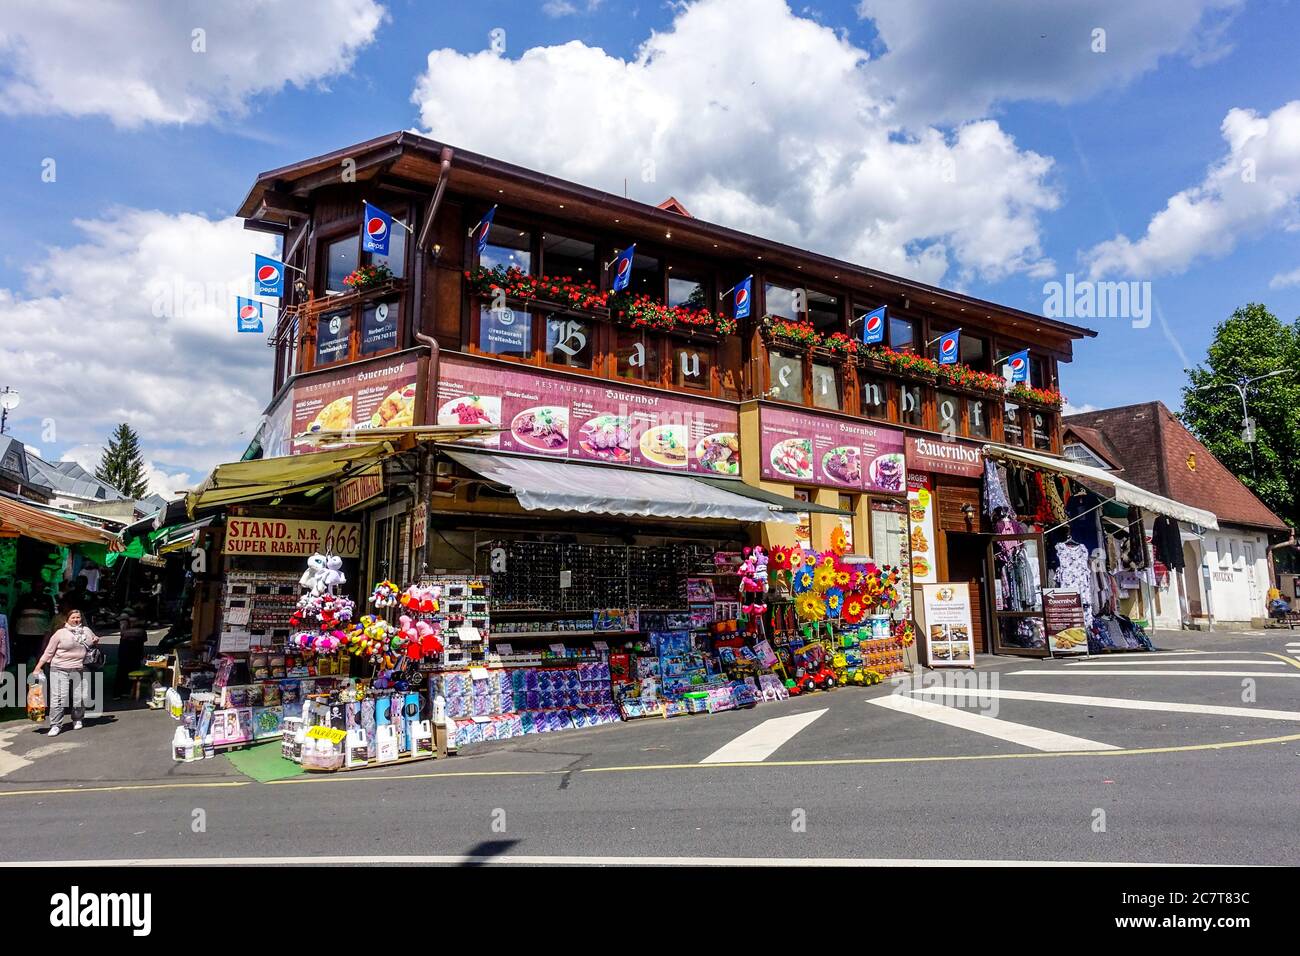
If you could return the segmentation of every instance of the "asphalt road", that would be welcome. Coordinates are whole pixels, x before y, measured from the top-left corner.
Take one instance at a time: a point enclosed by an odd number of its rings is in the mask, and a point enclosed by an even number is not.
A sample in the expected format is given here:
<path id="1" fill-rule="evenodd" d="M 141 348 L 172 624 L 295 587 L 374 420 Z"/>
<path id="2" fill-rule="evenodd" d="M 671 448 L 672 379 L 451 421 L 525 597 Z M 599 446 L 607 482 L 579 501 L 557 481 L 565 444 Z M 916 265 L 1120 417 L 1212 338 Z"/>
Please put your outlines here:
<path id="1" fill-rule="evenodd" d="M 57 740 L 78 748 L 32 757 L 47 742 L 27 726 L 6 737 L 0 724 L 0 754 L 31 758 L 0 777 L 0 861 L 348 859 L 661 861 L 817 859 L 1255 864 L 1300 864 L 1300 646 L 1300 631 L 1255 635 L 1164 634 L 1159 643 L 1168 653 L 1105 659 L 1106 665 L 982 658 L 974 686 L 1004 696 L 935 698 L 934 688 L 846 688 L 730 713 L 625 724 L 476 745 L 454 758 L 377 770 L 258 783 L 238 773 L 224 758 L 186 765 L 165 760 L 172 723 L 154 712 L 125 712 Z M 700 763 L 747 732 L 763 756 L 741 763 Z M 766 723 L 820 710 L 803 721 Z"/>

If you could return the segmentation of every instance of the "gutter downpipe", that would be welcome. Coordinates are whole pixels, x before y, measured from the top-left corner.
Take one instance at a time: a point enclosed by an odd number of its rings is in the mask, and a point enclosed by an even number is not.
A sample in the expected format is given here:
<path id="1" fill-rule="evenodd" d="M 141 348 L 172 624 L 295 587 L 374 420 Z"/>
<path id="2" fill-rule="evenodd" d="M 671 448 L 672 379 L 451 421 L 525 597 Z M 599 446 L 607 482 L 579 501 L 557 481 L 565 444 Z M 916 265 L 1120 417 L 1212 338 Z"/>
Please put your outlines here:
<path id="1" fill-rule="evenodd" d="M 430 352 L 425 389 L 424 422 L 430 424 L 436 413 L 437 386 L 440 372 L 440 345 L 436 338 L 425 333 L 413 321 L 413 336 L 416 341 L 428 347 Z M 441 166 L 429 212 L 417 242 L 417 252 L 423 257 L 447 184 L 454 154 L 450 147 L 443 147 L 441 154 Z M 428 502 L 431 498 L 434 475 L 434 452 L 430 449 L 421 449 L 419 456 L 416 506 Z M 426 528 L 425 544 L 416 550 L 413 556 L 413 566 L 421 575 L 428 572 L 427 556 L 428 549 Z M 417 297 L 419 315 L 423 320 L 423 267 L 417 274 L 420 284 Z M 434 247 L 431 264 L 435 267 L 442 248 Z M 436 310 L 436 296 L 432 304 Z"/>

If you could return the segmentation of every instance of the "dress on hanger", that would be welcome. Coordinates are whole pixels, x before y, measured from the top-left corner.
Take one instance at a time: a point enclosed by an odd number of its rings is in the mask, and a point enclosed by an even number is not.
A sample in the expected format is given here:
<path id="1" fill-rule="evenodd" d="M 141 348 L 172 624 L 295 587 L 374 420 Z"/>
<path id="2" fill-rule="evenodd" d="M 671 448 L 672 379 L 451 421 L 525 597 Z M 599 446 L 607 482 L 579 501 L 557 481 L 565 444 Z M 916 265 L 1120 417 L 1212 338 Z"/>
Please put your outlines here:
<path id="1" fill-rule="evenodd" d="M 1055 548 L 1059 563 L 1057 574 L 1058 586 L 1064 590 L 1075 591 L 1080 594 L 1084 613 L 1085 625 L 1090 628 L 1093 614 L 1092 607 L 1092 573 L 1089 567 L 1089 552 L 1085 546 L 1076 542 L 1059 542 Z"/>

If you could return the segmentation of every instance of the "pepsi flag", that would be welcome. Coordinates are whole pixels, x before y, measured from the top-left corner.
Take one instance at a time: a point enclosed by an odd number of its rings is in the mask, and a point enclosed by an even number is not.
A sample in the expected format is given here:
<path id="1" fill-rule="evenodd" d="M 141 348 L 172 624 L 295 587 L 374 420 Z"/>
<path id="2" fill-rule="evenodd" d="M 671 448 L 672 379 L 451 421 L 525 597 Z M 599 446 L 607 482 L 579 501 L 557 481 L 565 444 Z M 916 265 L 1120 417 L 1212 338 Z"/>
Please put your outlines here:
<path id="1" fill-rule="evenodd" d="M 882 306 L 867 313 L 863 318 L 864 327 L 863 336 L 863 344 L 878 344 L 884 341 L 886 322 L 886 307 Z"/>
<path id="2" fill-rule="evenodd" d="M 956 330 L 940 336 L 938 340 L 938 362 L 942 365 L 958 363 L 960 330 Z"/>
<path id="3" fill-rule="evenodd" d="M 497 207 L 495 204 L 483 217 L 476 233 L 476 256 L 482 256 L 488 240 L 488 235 Z"/>
<path id="4" fill-rule="evenodd" d="M 748 276 L 735 286 L 733 317 L 737 320 L 744 319 L 750 316 L 752 289 L 752 276 Z"/>
<path id="5" fill-rule="evenodd" d="M 393 223 L 392 217 L 380 209 L 366 202 L 364 206 L 364 214 L 362 238 L 362 251 L 387 256 L 389 253 L 389 244 Z"/>
<path id="6" fill-rule="evenodd" d="M 255 274 L 254 295 L 281 298 L 284 293 L 284 264 L 266 256 L 255 254 Z"/>
<path id="7" fill-rule="evenodd" d="M 1029 377 L 1029 349 L 1011 354 L 1006 360 L 1007 367 L 1011 372 L 1009 380 L 1013 382 L 1027 382 Z"/>
<path id="8" fill-rule="evenodd" d="M 614 276 L 612 289 L 616 292 L 626 289 L 630 281 L 636 244 L 634 243 L 619 255 L 614 264 Z"/>
<path id="9" fill-rule="evenodd" d="M 237 297 L 236 301 L 237 307 L 237 331 L 241 333 L 260 333 L 264 331 L 262 317 L 262 303 L 253 299 L 241 297 Z"/>

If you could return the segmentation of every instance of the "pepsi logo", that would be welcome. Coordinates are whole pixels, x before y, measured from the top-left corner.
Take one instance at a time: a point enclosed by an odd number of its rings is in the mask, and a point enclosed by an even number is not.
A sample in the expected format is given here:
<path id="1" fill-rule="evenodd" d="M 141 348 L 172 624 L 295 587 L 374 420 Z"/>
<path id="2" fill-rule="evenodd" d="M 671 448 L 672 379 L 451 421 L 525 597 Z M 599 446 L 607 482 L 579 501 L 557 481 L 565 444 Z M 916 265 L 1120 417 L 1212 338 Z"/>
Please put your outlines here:
<path id="1" fill-rule="evenodd" d="M 1010 365 L 1013 370 L 1018 373 L 1024 370 L 1026 365 L 1025 359 L 1021 358 L 1016 358 L 1011 360 Z"/>
<path id="2" fill-rule="evenodd" d="M 382 239 L 388 230 L 384 220 L 379 217 L 372 217 L 368 220 L 366 228 L 368 235 L 373 239 Z"/>
<path id="3" fill-rule="evenodd" d="M 269 265 L 262 265 L 257 272 L 257 278 L 259 282 L 266 283 L 273 282 L 279 278 L 279 271 L 275 266 Z"/>
<path id="4" fill-rule="evenodd" d="M 749 290 L 743 287 L 736 290 L 735 302 L 737 306 L 742 306 L 747 303 L 749 296 Z"/>
<path id="5" fill-rule="evenodd" d="M 942 341 L 941 346 L 942 352 L 945 356 L 955 354 L 957 349 L 957 340 L 954 338 L 947 338 Z"/>
<path id="6" fill-rule="evenodd" d="M 617 271 L 618 276 L 622 277 L 629 273 L 631 266 L 631 258 L 621 258 L 618 264 Z"/>
<path id="7" fill-rule="evenodd" d="M 257 306 L 252 305 L 245 305 L 239 309 L 239 316 L 241 320 L 248 320 L 256 318 L 258 314 Z"/>

